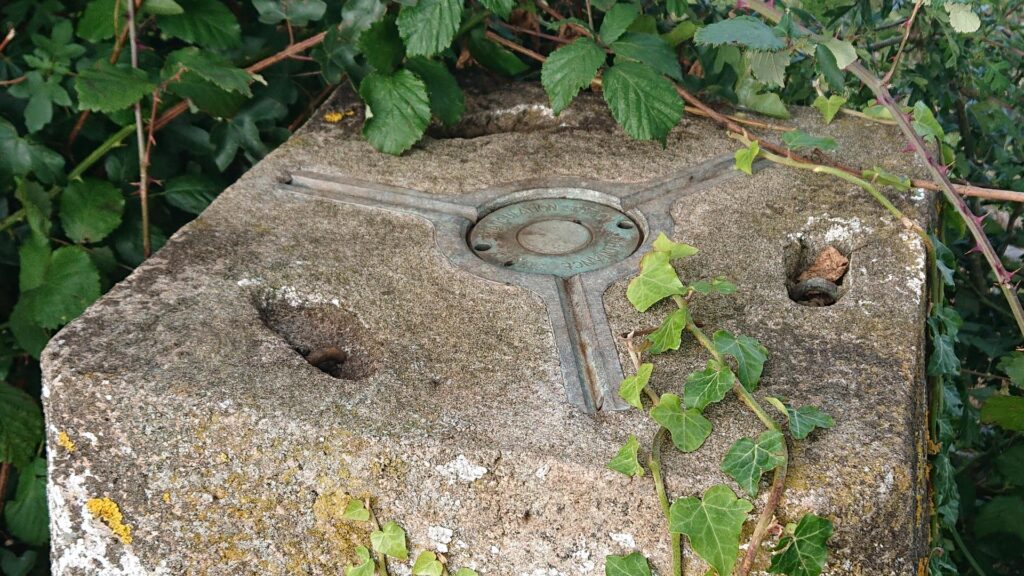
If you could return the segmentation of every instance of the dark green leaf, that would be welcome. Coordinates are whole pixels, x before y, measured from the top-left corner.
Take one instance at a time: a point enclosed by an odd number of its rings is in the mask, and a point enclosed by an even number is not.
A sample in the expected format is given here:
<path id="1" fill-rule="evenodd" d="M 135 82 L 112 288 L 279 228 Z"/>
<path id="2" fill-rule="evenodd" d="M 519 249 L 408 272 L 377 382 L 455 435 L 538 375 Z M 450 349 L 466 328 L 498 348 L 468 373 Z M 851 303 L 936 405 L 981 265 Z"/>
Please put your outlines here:
<path id="1" fill-rule="evenodd" d="M 590 38 L 580 37 L 570 44 L 563 46 L 551 53 L 542 66 L 541 82 L 549 97 L 553 111 L 556 115 L 569 106 L 580 90 L 590 85 L 606 58 L 604 51 Z"/>
<path id="2" fill-rule="evenodd" d="M 144 71 L 127 67 L 119 67 L 111 65 L 105 61 L 99 61 L 92 67 L 80 72 L 75 82 L 75 87 L 78 94 L 80 108 L 101 112 L 112 112 L 129 107 L 151 92 L 155 87 Z"/>
<path id="3" fill-rule="evenodd" d="M 845 84 L 845 76 L 838 66 L 834 54 L 824 45 L 818 44 L 815 49 L 815 57 L 816 67 L 818 71 L 826 80 L 831 89 L 840 92 L 844 90 Z"/>
<path id="4" fill-rule="evenodd" d="M 49 542 L 49 524 L 46 494 L 46 459 L 36 458 L 31 465 L 21 470 L 14 499 L 8 502 L 4 508 L 4 517 L 7 529 L 13 536 L 32 546 L 41 546 Z"/>
<path id="5" fill-rule="evenodd" d="M 734 443 L 723 459 L 720 469 L 732 478 L 752 497 L 756 497 L 758 492 L 758 485 L 763 474 L 785 463 L 786 459 L 785 439 L 781 433 L 770 429 L 760 434 L 756 440 L 748 438 L 741 438 Z"/>
<path id="6" fill-rule="evenodd" d="M 68 322 L 76 317 L 100 295 L 99 274 L 87 253 L 78 247 L 67 246 L 58 249 L 52 253 L 41 284 L 22 294 L 18 305 L 25 305 L 31 318 L 43 328 L 55 328 Z"/>
<path id="7" fill-rule="evenodd" d="M 684 106 L 682 100 L 670 82 L 651 67 L 641 63 L 624 61 L 618 62 L 604 74 L 603 93 L 613 116 L 629 136 L 642 140 L 658 140 L 664 144 L 668 134 L 682 118 Z"/>
<path id="8" fill-rule="evenodd" d="M 71 182 L 62 192 L 60 202 L 60 219 L 66 235 L 77 243 L 91 243 L 101 240 L 116 229 L 120 224 L 125 202 L 121 190 L 105 181 L 94 179 Z"/>
<path id="9" fill-rule="evenodd" d="M 709 360 L 704 371 L 692 372 L 688 377 L 684 389 L 684 402 L 686 407 L 702 411 L 709 404 L 721 401 L 733 386 L 735 376 L 727 365 L 721 364 L 714 360 Z"/>
<path id="10" fill-rule="evenodd" d="M 48 194 L 37 184 L 28 180 L 23 180 L 15 191 L 15 196 L 25 211 L 30 230 L 40 238 L 48 238 L 51 226 L 50 216 L 52 208 L 52 204 Z"/>
<path id="11" fill-rule="evenodd" d="M 326 34 L 323 42 L 311 54 L 320 65 L 325 80 L 332 85 L 340 83 L 344 75 L 348 75 L 354 85 L 358 85 L 368 72 L 367 68 L 356 61 L 357 48 L 347 41 L 344 34 L 336 27 L 332 27 Z"/>
<path id="12" fill-rule="evenodd" d="M 386 14 L 386 4 L 380 0 L 347 0 L 342 9 L 342 22 L 340 26 L 340 31 L 343 39 L 347 40 L 351 39 L 352 42 L 358 41 L 360 35 Z M 332 28 L 334 32 L 339 32 L 338 28 Z"/>
<path id="13" fill-rule="evenodd" d="M 158 19 L 158 27 L 165 34 L 205 48 L 222 50 L 237 47 L 241 42 L 241 29 L 233 13 L 218 0 L 176 0 L 184 10 L 183 14 L 163 16 Z"/>
<path id="14" fill-rule="evenodd" d="M 742 527 L 747 514 L 753 507 L 749 501 L 737 498 L 729 487 L 724 485 L 714 485 L 705 492 L 702 500 L 692 497 L 680 498 L 671 504 L 669 519 L 669 528 L 671 532 L 684 534 L 688 536 L 694 550 L 720 575 L 731 575 L 739 550 L 739 540 Z"/>
<path id="15" fill-rule="evenodd" d="M 660 37 L 654 34 L 630 32 L 624 35 L 618 40 L 611 44 L 610 48 L 617 57 L 637 61 L 649 66 L 658 72 L 678 81 L 682 81 L 682 71 L 676 53 L 668 43 Z"/>
<path id="16" fill-rule="evenodd" d="M 414 73 L 425 83 L 430 101 L 430 107 L 433 114 L 445 125 L 453 125 L 459 121 L 465 109 L 464 96 L 455 79 L 443 63 L 427 59 L 423 57 L 413 57 L 407 62 L 405 67 Z"/>
<path id="17" fill-rule="evenodd" d="M 998 425 L 1004 429 L 1019 432 L 1024 431 L 1024 397 L 1010 396 L 992 396 L 983 404 L 981 412 L 981 422 Z"/>
<path id="18" fill-rule="evenodd" d="M 43 416 L 38 404 L 28 393 L 0 380 L 0 462 L 10 462 L 20 469 L 24 469 L 31 463 L 39 445 L 43 439 Z"/>
<path id="19" fill-rule="evenodd" d="M 476 28 L 470 33 L 468 44 L 471 55 L 481 66 L 507 76 L 515 76 L 523 73 L 531 68 L 522 62 L 515 54 L 485 37 L 482 28 Z"/>
<path id="20" fill-rule="evenodd" d="M 32 318 L 29 310 L 24 301 L 19 301 L 14 307 L 9 318 L 9 326 L 17 344 L 32 356 L 37 359 L 50 338 L 49 332 L 44 329 Z"/>
<path id="21" fill-rule="evenodd" d="M 622 35 L 640 14 L 641 10 L 639 5 L 625 2 L 620 2 L 611 7 L 605 14 L 600 26 L 599 33 L 600 38 L 604 43 L 609 44 L 614 42 L 622 36 Z"/>
<path id="22" fill-rule="evenodd" d="M 184 13 L 183 7 L 174 0 L 144 0 L 141 7 L 143 12 L 159 16 L 175 15 Z"/>
<path id="23" fill-rule="evenodd" d="M 736 360 L 738 369 L 737 374 L 741 383 L 748 391 L 752 391 L 756 388 L 760 378 L 764 364 L 768 356 L 768 350 L 754 338 L 746 336 L 735 336 L 727 331 L 719 330 L 714 333 L 713 340 L 716 349 L 720 354 L 731 356 Z"/>
<path id="24" fill-rule="evenodd" d="M 503 19 L 507 20 L 512 10 L 515 6 L 516 0 L 481 0 L 482 5 L 496 15 Z"/>
<path id="25" fill-rule="evenodd" d="M 115 6 L 120 0 L 91 0 L 86 6 L 84 11 L 77 23 L 77 36 L 94 43 L 113 38 L 115 34 Z M 121 8 L 118 12 L 118 20 L 116 28 L 123 31 L 126 19 L 125 9 Z"/>
<path id="26" fill-rule="evenodd" d="M 397 21 L 398 28 L 406 45 L 408 56 L 431 56 L 448 48 L 454 38 L 460 24 L 464 0 L 420 0 L 414 5 L 405 5 L 401 7 Z"/>
<path id="27" fill-rule="evenodd" d="M 785 44 L 782 39 L 775 35 L 774 31 L 760 20 L 751 16 L 742 15 L 708 25 L 697 31 L 695 38 L 696 44 L 703 45 L 719 46 L 723 44 L 740 45 L 756 50 L 776 51 L 784 48 Z"/>
<path id="28" fill-rule="evenodd" d="M 641 554 L 637 552 L 633 552 L 626 556 L 617 556 L 611 555 L 606 557 L 605 564 L 605 576 L 651 576 L 651 571 L 647 559 Z"/>
<path id="29" fill-rule="evenodd" d="M 20 137 L 14 126 L 0 116 L 0 178 L 14 176 L 25 176 L 31 173 L 40 181 L 48 184 L 54 182 L 62 171 L 64 166 L 64 160 L 62 156 L 46 147 L 25 138 Z"/>
<path id="30" fill-rule="evenodd" d="M 385 76 L 375 73 L 368 75 L 360 85 L 360 95 L 367 105 L 370 112 L 363 128 L 363 134 L 374 147 L 383 152 L 397 155 L 407 150 L 422 137 L 430 120 L 429 98 L 425 84 L 408 70 L 400 70 L 391 76 Z"/>
<path id="31" fill-rule="evenodd" d="M 827 558 L 828 552 L 826 544 L 832 533 L 833 527 L 831 520 L 811 514 L 805 514 L 798 523 L 792 535 L 786 535 L 781 539 L 776 552 L 772 557 L 769 572 L 785 574 L 789 576 L 817 576 L 821 573 Z"/>
<path id="32" fill-rule="evenodd" d="M 806 438 L 815 428 L 819 428 L 828 429 L 834 427 L 834 419 L 829 415 L 825 413 L 815 406 L 804 406 L 794 409 L 787 405 L 786 407 L 789 423 L 789 428 L 793 438 L 798 440 Z"/>
<path id="33" fill-rule="evenodd" d="M 626 443 L 607 464 L 608 468 L 631 477 L 644 476 L 644 470 L 638 461 L 639 442 L 635 436 L 630 434 Z"/>
<path id="34" fill-rule="evenodd" d="M 1020 542 L 1024 544 L 1024 500 L 1019 496 L 997 496 L 984 505 L 979 512 L 976 522 L 976 532 L 979 537 L 990 537 L 998 534 L 1015 536 Z"/>
<path id="35" fill-rule="evenodd" d="M 188 174 L 169 179 L 165 186 L 164 193 L 168 203 L 177 208 L 188 213 L 198 215 L 210 204 L 220 191 L 222 187 L 205 176 Z"/>
<path id="36" fill-rule="evenodd" d="M 268 24 L 276 24 L 287 20 L 292 26 L 305 27 L 311 22 L 319 21 L 324 16 L 327 6 L 323 0 L 252 0 L 253 5 L 259 13 L 259 21 Z"/>
<path id="37" fill-rule="evenodd" d="M 674 394 L 667 393 L 662 395 L 658 403 L 651 409 L 650 414 L 655 421 L 670 431 L 673 443 L 681 452 L 692 452 L 700 448 L 710 434 L 712 427 L 711 423 L 697 410 L 691 408 L 683 410 L 679 397 Z"/>
<path id="38" fill-rule="evenodd" d="M 3 547 L 0 551 L 0 574 L 7 576 L 27 576 L 36 564 L 38 557 L 36 550 L 26 550 L 19 556 Z"/>
<path id="39" fill-rule="evenodd" d="M 1024 388 L 1024 353 L 1016 351 L 1002 357 L 999 362 L 997 368 L 1008 376 L 1016 387 L 1020 388 Z"/>
<path id="40" fill-rule="evenodd" d="M 167 59 L 163 74 L 165 78 L 171 77 L 181 71 L 185 71 L 209 82 L 226 91 L 238 93 L 248 97 L 252 95 L 249 86 L 254 79 L 253 75 L 240 68 L 234 66 L 226 60 L 210 52 L 193 47 L 189 47 L 172 52 Z"/>
<path id="41" fill-rule="evenodd" d="M 996 460 L 996 467 L 1003 476 L 1007 483 L 1017 486 L 1024 486 L 1024 445 L 1017 445 L 1005 451 L 998 456 Z"/>
<path id="42" fill-rule="evenodd" d="M 367 62 L 374 70 L 383 74 L 389 74 L 400 66 L 405 54 L 405 48 L 402 42 L 393 16 L 387 16 L 372 25 L 360 35 L 358 43 L 359 48 L 366 58 Z"/>

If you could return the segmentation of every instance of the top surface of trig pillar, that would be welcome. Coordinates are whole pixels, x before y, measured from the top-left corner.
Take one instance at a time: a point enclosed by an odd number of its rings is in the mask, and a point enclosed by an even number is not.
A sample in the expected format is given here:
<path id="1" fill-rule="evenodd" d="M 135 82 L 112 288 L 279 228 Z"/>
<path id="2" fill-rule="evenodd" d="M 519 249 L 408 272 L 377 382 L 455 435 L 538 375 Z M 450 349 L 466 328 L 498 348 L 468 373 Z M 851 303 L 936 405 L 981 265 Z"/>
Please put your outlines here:
<path id="1" fill-rule="evenodd" d="M 779 519 L 791 522 L 807 511 L 831 517 L 837 525 L 827 574 L 912 574 L 925 547 L 926 502 L 923 453 L 924 253 L 918 241 L 855 187 L 831 178 L 772 166 L 746 177 L 731 166 L 737 144 L 709 121 L 688 118 L 669 136 L 668 145 L 631 141 L 615 126 L 599 98 L 586 95 L 556 118 L 537 86 L 516 85 L 469 94 L 464 123 L 432 134 L 401 158 L 378 154 L 358 135 L 364 110 L 343 90 L 328 101 L 315 119 L 243 177 L 145 264 L 54 338 L 43 356 L 49 454 L 54 569 L 57 574 L 336 574 L 368 540 L 366 527 L 342 518 L 349 498 L 371 496 L 378 516 L 407 528 L 411 549 L 444 551 L 452 564 L 494 574 L 601 574 L 604 556 L 640 550 L 663 572 L 668 568 L 668 539 L 649 477 L 629 480 L 603 467 L 631 432 L 648 439 L 654 428 L 646 414 L 626 408 L 616 391 L 628 361 L 620 335 L 658 325 L 667 306 L 638 315 L 625 299 L 625 286 L 657 232 L 694 245 L 702 252 L 677 266 L 685 281 L 726 275 L 740 288 L 736 294 L 698 299 L 691 312 L 707 325 L 755 336 L 771 351 L 759 392 L 819 406 L 838 417 L 836 427 L 797 446 Z M 668 489 L 678 497 L 729 481 L 717 464 L 735 439 L 758 432 L 758 422 L 730 401 L 706 411 L 716 430 L 700 452 L 666 456 Z M 797 110 L 791 124 L 837 139 L 844 163 L 905 173 L 914 170 L 895 131 L 842 116 L 826 127 L 813 111 Z M 828 246 L 848 257 L 850 269 L 829 295 L 798 288 L 800 273 Z M 685 338 L 681 351 L 659 357 L 652 387 L 673 393 L 707 358 Z M 86 510 L 87 499 L 102 497 L 116 501 L 134 538 L 124 544 Z M 916 219 L 927 219 L 925 194 L 913 192 L 891 198 Z M 334 124 L 322 120 L 323 112 L 354 110 Z M 78 447 L 70 453 L 54 441 L 64 431 Z"/>

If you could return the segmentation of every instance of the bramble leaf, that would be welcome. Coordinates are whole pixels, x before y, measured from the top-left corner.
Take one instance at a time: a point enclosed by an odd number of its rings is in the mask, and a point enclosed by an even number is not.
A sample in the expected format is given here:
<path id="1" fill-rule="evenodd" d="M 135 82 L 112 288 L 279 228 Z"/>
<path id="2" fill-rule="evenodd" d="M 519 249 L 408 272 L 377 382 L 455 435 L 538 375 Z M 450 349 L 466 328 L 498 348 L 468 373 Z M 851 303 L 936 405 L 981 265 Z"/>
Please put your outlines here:
<path id="1" fill-rule="evenodd" d="M 756 79 L 768 86 L 783 86 L 785 77 L 785 70 L 790 62 L 790 54 L 784 51 L 772 52 L 753 50 L 745 53 L 752 72 Z"/>
<path id="2" fill-rule="evenodd" d="M 369 112 L 363 128 L 363 134 L 374 147 L 385 153 L 397 155 L 407 150 L 423 136 L 431 116 L 426 85 L 409 70 L 399 70 L 393 75 L 387 76 L 376 73 L 369 74 L 360 85 L 360 95 L 367 105 Z"/>
<path id="3" fill-rule="evenodd" d="M 233 13 L 218 0 L 176 0 L 184 10 L 181 14 L 162 16 L 158 19 L 158 26 L 164 34 L 205 48 L 221 50 L 233 48 L 241 44 L 241 28 Z"/>
<path id="4" fill-rule="evenodd" d="M 14 537 L 30 545 L 41 546 L 48 542 L 50 537 L 46 489 L 47 467 L 45 458 L 36 458 L 31 464 L 21 470 L 14 499 L 10 500 L 4 508 L 4 518 L 7 529 Z"/>
<path id="5" fill-rule="evenodd" d="M 739 540 L 742 527 L 747 514 L 753 507 L 749 501 L 737 498 L 727 485 L 714 485 L 704 493 L 703 499 L 688 497 L 678 499 L 671 505 L 669 519 L 670 531 L 687 535 L 694 550 L 721 576 L 731 576 L 739 550 Z"/>
<path id="6" fill-rule="evenodd" d="M 394 15 L 387 15 L 383 18 L 374 23 L 360 35 L 357 44 L 370 66 L 375 70 L 383 74 L 390 74 L 400 66 L 405 55 L 405 48 L 400 37 Z"/>
<path id="7" fill-rule="evenodd" d="M 0 462 L 9 462 L 19 469 L 25 469 L 32 460 L 43 438 L 43 416 L 39 406 L 28 393 L 0 380 Z"/>
<path id="8" fill-rule="evenodd" d="M 1005 429 L 1019 432 L 1024 431 L 1024 397 L 1012 396 L 991 396 L 981 408 L 981 421 L 985 423 L 996 424 Z"/>
<path id="9" fill-rule="evenodd" d="M 816 149 L 824 151 L 835 150 L 837 146 L 836 142 L 833 138 L 827 137 L 820 137 L 809 134 L 799 129 L 785 132 L 782 136 L 783 143 L 789 150 L 812 149 Z"/>
<path id="10" fill-rule="evenodd" d="M 345 570 L 345 576 L 374 576 L 376 570 L 376 566 L 372 558 L 368 549 L 364 546 L 357 546 L 355 550 L 356 555 L 360 563 L 354 566 L 350 564 Z"/>
<path id="11" fill-rule="evenodd" d="M 981 22 L 977 14 L 974 13 L 971 6 L 967 4 L 952 2 L 945 2 L 944 7 L 948 14 L 951 27 L 958 33 L 970 33 L 975 32 L 980 28 Z"/>
<path id="12" fill-rule="evenodd" d="M 823 43 L 832 53 L 835 59 L 837 67 L 842 70 L 857 60 L 856 50 L 851 42 L 834 38 L 828 38 Z"/>
<path id="13" fill-rule="evenodd" d="M 641 273 L 630 282 L 627 289 L 627 297 L 638 311 L 644 312 L 656 303 L 667 297 L 684 293 L 684 288 L 675 270 L 669 261 L 669 254 L 662 252 L 651 252 L 644 256 L 641 262 Z"/>
<path id="14" fill-rule="evenodd" d="M 55 328 L 72 320 L 84 311 L 100 294 L 99 274 L 94 264 L 85 251 L 75 246 L 65 246 L 52 253 L 40 284 L 27 291 L 22 293 L 19 305 L 23 304 L 32 319 L 44 328 Z"/>
<path id="15" fill-rule="evenodd" d="M 605 14 L 599 30 L 599 36 L 603 42 L 610 44 L 618 40 L 640 14 L 640 6 L 630 2 L 619 2 L 614 5 Z"/>
<path id="16" fill-rule="evenodd" d="M 782 538 L 771 559 L 769 573 L 781 573 L 790 576 L 819 576 L 827 559 L 828 552 L 826 544 L 832 533 L 833 527 L 831 520 L 811 514 L 805 514 L 798 523 L 792 535 L 787 535 Z"/>
<path id="17" fill-rule="evenodd" d="M 425 83 L 430 101 L 430 107 L 434 115 L 444 124 L 450 126 L 459 121 L 465 109 L 464 95 L 454 77 L 443 63 L 421 57 L 415 57 L 408 60 L 405 67 L 414 73 Z"/>
<path id="18" fill-rule="evenodd" d="M 647 339 L 652 343 L 649 352 L 653 355 L 660 354 L 669 350 L 678 350 L 681 343 L 681 338 L 682 332 L 690 318 L 688 309 L 685 307 L 679 307 L 667 316 L 659 328 L 652 333 L 648 335 Z"/>
<path id="19" fill-rule="evenodd" d="M 572 43 L 561 47 L 550 54 L 542 66 L 541 82 L 550 99 L 553 113 L 557 115 L 569 105 L 581 89 L 589 86 L 606 59 L 604 51 L 592 40 L 586 37 L 580 37 Z"/>
<path id="20" fill-rule="evenodd" d="M 75 86 L 79 99 L 79 105 L 83 109 L 107 113 L 124 109 L 134 104 L 152 91 L 155 87 L 143 70 L 111 65 L 102 59 L 91 67 L 81 71 L 75 81 Z"/>
<path id="21" fill-rule="evenodd" d="M 737 150 L 734 155 L 736 168 L 752 176 L 752 165 L 760 151 L 760 147 L 757 141 L 751 141 L 747 147 Z"/>
<path id="22" fill-rule="evenodd" d="M 831 89 L 837 91 L 842 91 L 845 86 L 845 75 L 837 64 L 835 54 L 823 44 L 818 44 L 815 48 L 815 65 L 817 70 L 825 79 Z"/>
<path id="23" fill-rule="evenodd" d="M 652 244 L 652 250 L 668 254 L 669 260 L 674 260 L 689 257 L 699 253 L 697 248 L 684 243 L 678 243 L 671 240 L 662 231 Z"/>
<path id="24" fill-rule="evenodd" d="M 683 116 L 684 105 L 671 83 L 652 67 L 638 62 L 618 61 L 603 76 L 603 94 L 613 116 L 629 136 L 641 140 L 657 140 L 664 144 L 671 129 L 677 125 Z"/>
<path id="25" fill-rule="evenodd" d="M 124 197 L 119 189 L 108 182 L 92 178 L 84 180 L 71 182 L 63 191 L 60 198 L 60 219 L 66 235 L 76 243 L 91 243 L 101 240 L 116 229 L 121 221 L 125 203 Z"/>
<path id="26" fill-rule="evenodd" d="M 638 456 L 639 444 L 637 438 L 632 434 L 630 434 L 626 443 L 607 464 L 608 468 L 631 477 L 644 476 L 644 470 L 638 461 Z"/>
<path id="27" fill-rule="evenodd" d="M 636 374 L 626 377 L 620 385 L 619 395 L 631 405 L 637 408 L 642 409 L 641 395 L 648 382 L 653 370 L 653 364 L 649 363 L 642 363 Z"/>
<path id="28" fill-rule="evenodd" d="M 370 535 L 372 547 L 377 552 L 402 560 L 408 560 L 408 551 L 406 547 L 406 535 L 404 530 L 396 523 L 392 521 L 384 524 L 381 530 L 375 531 Z"/>
<path id="29" fill-rule="evenodd" d="M 463 0 L 420 0 L 414 5 L 402 5 L 398 16 L 397 23 L 402 39 L 406 42 L 408 56 L 431 56 L 444 50 L 450 45 L 459 27 L 463 8 Z"/>
<path id="30" fill-rule="evenodd" d="M 651 576 L 651 572 L 648 561 L 643 555 L 637 552 L 633 552 L 626 556 L 618 556 L 610 555 L 606 557 L 605 564 L 605 576 Z"/>
<path id="31" fill-rule="evenodd" d="M 211 83 L 223 90 L 240 94 L 248 97 L 252 95 L 249 85 L 252 81 L 258 78 L 246 71 L 233 65 L 228 61 L 208 51 L 193 47 L 189 47 L 177 50 L 168 55 L 163 74 L 165 78 L 170 78 L 181 70 L 185 71 Z"/>
<path id="32" fill-rule="evenodd" d="M 115 31 L 114 9 L 117 2 L 122 0 L 91 0 L 85 7 L 83 14 L 77 23 L 76 32 L 79 37 L 94 43 L 113 38 Z M 126 11 L 120 10 L 116 29 L 122 30 L 126 19 Z"/>
<path id="33" fill-rule="evenodd" d="M 507 20 L 513 8 L 515 8 L 516 0 L 481 0 L 481 4 L 493 13 L 503 19 Z"/>
<path id="34" fill-rule="evenodd" d="M 756 50 L 775 51 L 783 49 L 785 45 L 782 39 L 775 35 L 774 30 L 758 19 L 751 16 L 741 15 L 714 23 L 699 29 L 695 36 L 696 44 L 718 46 L 725 44 L 744 46 Z"/>
<path id="35" fill-rule="evenodd" d="M 343 514 L 343 519 L 364 522 L 370 519 L 369 511 L 365 507 L 363 502 L 353 497 L 347 504 Z"/>
<path id="36" fill-rule="evenodd" d="M 724 329 L 714 332 L 713 342 L 716 349 L 720 354 L 732 356 L 737 362 L 737 374 L 741 383 L 748 391 L 752 391 L 756 388 L 762 372 L 764 364 L 768 356 L 768 350 L 754 338 L 746 336 L 735 336 Z"/>
<path id="37" fill-rule="evenodd" d="M 181 5 L 173 0 L 144 0 L 141 7 L 144 12 L 159 16 L 182 14 L 184 10 Z"/>
<path id="38" fill-rule="evenodd" d="M 815 406 L 803 406 L 795 409 L 787 405 L 785 406 L 788 416 L 789 428 L 793 438 L 798 440 L 806 438 L 815 428 L 829 429 L 833 427 L 835 423 L 832 417 Z"/>
<path id="39" fill-rule="evenodd" d="M 736 88 L 736 92 L 740 105 L 753 111 L 770 116 L 785 119 L 791 118 L 778 93 L 767 91 L 762 91 L 763 86 L 752 78 L 748 77 L 740 81 Z"/>
<path id="40" fill-rule="evenodd" d="M 662 395 L 660 401 L 651 409 L 650 414 L 653 419 L 670 431 L 673 443 L 681 452 L 693 452 L 699 448 L 711 433 L 712 425 L 698 410 L 690 408 L 683 411 L 678 395 L 667 393 Z"/>
<path id="41" fill-rule="evenodd" d="M 468 43 L 470 53 L 481 66 L 507 76 L 515 76 L 530 70 L 529 66 L 522 62 L 514 53 L 486 38 L 482 29 L 478 28 L 470 32 Z"/>
<path id="42" fill-rule="evenodd" d="M 709 404 L 721 401 L 733 386 L 735 376 L 727 365 L 721 364 L 714 360 L 709 360 L 705 370 L 691 373 L 688 377 L 684 389 L 684 403 L 686 407 L 702 411 Z"/>
<path id="43" fill-rule="evenodd" d="M 424 551 L 418 555 L 413 565 L 412 570 L 413 576 L 442 576 L 444 570 L 444 566 L 437 558 L 434 552 Z"/>
<path id="44" fill-rule="evenodd" d="M 290 25 L 301 27 L 307 26 L 311 22 L 321 20 L 326 12 L 327 4 L 322 0 L 252 0 L 252 4 L 260 14 L 259 21 L 266 24 L 276 24 L 287 20 Z"/>
<path id="45" fill-rule="evenodd" d="M 622 58 L 639 62 L 649 66 L 658 72 L 678 81 L 682 81 L 682 70 L 674 49 L 661 37 L 655 34 L 635 32 L 628 32 L 611 44 L 610 48 L 617 58 Z"/>
<path id="46" fill-rule="evenodd" d="M 1019 388 L 1024 388 L 1024 353 L 1015 351 L 1003 356 L 998 363 L 997 368 L 1009 377 L 1013 385 Z"/>
<path id="47" fill-rule="evenodd" d="M 779 431 L 769 430 L 760 434 L 756 440 L 748 438 L 741 438 L 734 442 L 722 461 L 721 469 L 732 478 L 752 497 L 757 496 L 760 479 L 764 473 L 773 469 L 784 463 L 786 458 L 785 441 L 783 436 Z"/>
<path id="48" fill-rule="evenodd" d="M 220 185 L 204 176 L 198 175 L 187 174 L 169 179 L 166 183 L 164 189 L 164 196 L 169 204 L 187 213 L 198 215 L 208 206 L 222 189 Z"/>

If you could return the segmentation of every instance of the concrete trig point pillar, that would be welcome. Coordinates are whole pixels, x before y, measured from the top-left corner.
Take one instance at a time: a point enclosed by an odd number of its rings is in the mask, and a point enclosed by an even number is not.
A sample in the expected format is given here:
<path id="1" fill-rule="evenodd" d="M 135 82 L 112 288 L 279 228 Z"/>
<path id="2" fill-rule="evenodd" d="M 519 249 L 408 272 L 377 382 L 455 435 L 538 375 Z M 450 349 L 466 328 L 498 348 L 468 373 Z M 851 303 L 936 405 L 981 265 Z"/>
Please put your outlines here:
<path id="1" fill-rule="evenodd" d="M 341 517 L 349 498 L 372 496 L 378 516 L 404 526 L 413 553 L 432 549 L 483 574 L 601 574 L 605 555 L 641 551 L 663 572 L 668 569 L 669 541 L 649 477 L 630 480 L 603 467 L 631 433 L 649 439 L 655 427 L 646 414 L 624 408 L 616 390 L 628 360 L 619 335 L 658 324 L 668 308 L 637 314 L 626 301 L 624 288 L 654 236 L 661 231 L 702 251 L 679 267 L 685 281 L 726 275 L 739 286 L 738 294 L 702 298 L 691 308 L 706 324 L 758 337 L 771 351 L 760 392 L 822 407 L 838 419 L 835 429 L 818 433 L 795 448 L 780 520 L 793 521 L 807 511 L 831 517 L 837 525 L 827 574 L 912 574 L 926 547 L 927 502 L 923 449 L 924 253 L 918 241 L 856 188 L 824 176 L 773 167 L 745 177 L 731 167 L 736 144 L 708 121 L 689 118 L 671 134 L 668 146 L 631 141 L 616 128 L 599 99 L 587 95 L 556 119 L 538 87 L 518 86 L 470 95 L 465 122 L 448 134 L 437 133 L 400 159 L 378 154 L 359 136 L 359 116 L 332 124 L 316 119 L 248 173 L 130 277 L 54 338 L 44 355 L 54 569 L 57 574 L 337 574 L 368 541 L 368 526 Z M 760 424 L 731 401 L 706 411 L 716 429 L 700 452 L 685 455 L 666 450 L 667 485 L 673 496 L 696 494 L 727 479 L 718 469 L 723 454 L 737 437 L 758 433 Z M 913 169 L 895 132 L 843 117 L 828 127 L 806 110 L 793 123 L 837 139 L 845 162 L 903 172 Z M 789 298 L 799 272 L 829 245 L 851 259 L 832 306 L 809 307 Z M 682 351 L 657 358 L 653 388 L 678 393 L 687 374 L 705 364 L 699 347 L 685 339 Z M 134 537 L 125 545 L 86 510 L 86 500 L 102 496 L 117 502 Z M 918 219 L 927 214 L 922 194 L 893 199 Z M 352 98 L 342 91 L 325 105 L 325 111 L 351 108 Z M 78 446 L 70 453 L 54 441 L 62 431 Z M 696 557 L 688 553 L 688 570 L 698 573 Z"/>

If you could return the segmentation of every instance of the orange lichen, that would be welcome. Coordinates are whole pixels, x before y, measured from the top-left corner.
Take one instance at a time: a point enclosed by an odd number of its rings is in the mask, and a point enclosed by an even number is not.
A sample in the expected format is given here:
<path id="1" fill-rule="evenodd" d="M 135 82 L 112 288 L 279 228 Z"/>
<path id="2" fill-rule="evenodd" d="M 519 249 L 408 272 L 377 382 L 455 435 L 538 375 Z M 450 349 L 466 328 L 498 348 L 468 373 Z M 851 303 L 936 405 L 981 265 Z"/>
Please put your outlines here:
<path id="1" fill-rule="evenodd" d="M 333 124 L 339 122 L 345 118 L 355 115 L 355 111 L 351 109 L 340 111 L 333 111 L 325 113 L 323 117 L 324 121 Z"/>
<path id="2" fill-rule="evenodd" d="M 57 443 L 64 448 L 70 453 L 74 452 L 76 448 L 75 444 L 66 432 L 62 431 L 58 433 L 57 439 Z"/>
<path id="3" fill-rule="evenodd" d="M 95 498 L 89 499 L 86 503 L 88 510 L 98 519 L 104 522 L 121 541 L 125 544 L 132 544 L 131 527 L 123 523 L 123 516 L 116 502 L 107 497 L 102 498 Z"/>

